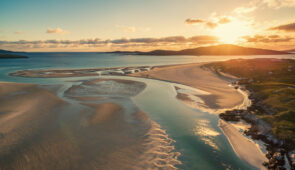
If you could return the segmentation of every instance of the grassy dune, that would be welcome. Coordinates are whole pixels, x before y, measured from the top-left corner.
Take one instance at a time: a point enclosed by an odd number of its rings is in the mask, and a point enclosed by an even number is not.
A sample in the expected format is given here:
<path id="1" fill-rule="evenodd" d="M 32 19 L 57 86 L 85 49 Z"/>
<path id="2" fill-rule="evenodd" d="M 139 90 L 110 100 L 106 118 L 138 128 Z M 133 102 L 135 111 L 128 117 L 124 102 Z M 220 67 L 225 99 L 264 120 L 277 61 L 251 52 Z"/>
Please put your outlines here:
<path id="1" fill-rule="evenodd" d="M 240 84 L 245 85 L 246 88 L 254 93 L 255 100 L 264 108 L 264 111 L 259 113 L 258 117 L 266 121 L 272 125 L 272 133 L 278 138 L 287 141 L 294 146 L 295 142 L 295 60 L 291 60 L 283 59 L 285 60 L 273 59 L 252 59 L 246 60 L 238 59 L 236 60 L 231 60 L 223 62 L 214 63 L 209 66 L 213 67 L 218 72 L 224 72 L 242 78 L 239 82 Z"/>

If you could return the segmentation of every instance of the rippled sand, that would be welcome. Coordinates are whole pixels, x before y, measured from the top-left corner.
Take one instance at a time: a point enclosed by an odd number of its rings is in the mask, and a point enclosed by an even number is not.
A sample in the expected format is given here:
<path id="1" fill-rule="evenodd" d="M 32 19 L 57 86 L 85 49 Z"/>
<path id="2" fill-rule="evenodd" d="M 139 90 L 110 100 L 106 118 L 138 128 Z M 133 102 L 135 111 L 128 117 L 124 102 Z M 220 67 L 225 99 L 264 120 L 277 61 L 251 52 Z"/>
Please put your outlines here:
<path id="1" fill-rule="evenodd" d="M 149 119 L 148 115 L 137 108 L 132 102 L 131 97 L 140 93 L 145 87 L 144 83 L 125 80 L 103 79 L 81 82 L 81 84 L 70 87 L 65 93 L 62 98 L 58 98 L 54 93 L 35 85 L 11 83 L 0 83 L 0 90 L 0 169 L 160 169 L 176 169 L 175 166 L 182 163 L 178 160 L 179 153 L 174 151 L 173 142 L 159 124 Z"/>

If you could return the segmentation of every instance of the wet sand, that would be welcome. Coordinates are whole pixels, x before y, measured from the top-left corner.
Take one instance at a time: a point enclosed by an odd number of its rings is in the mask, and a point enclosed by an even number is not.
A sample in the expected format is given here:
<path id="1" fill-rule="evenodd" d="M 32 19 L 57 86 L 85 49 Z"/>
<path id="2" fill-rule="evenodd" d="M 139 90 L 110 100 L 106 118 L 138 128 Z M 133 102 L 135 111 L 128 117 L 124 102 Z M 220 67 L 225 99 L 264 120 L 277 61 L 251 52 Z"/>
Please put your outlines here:
<path id="1" fill-rule="evenodd" d="M 0 169 L 157 169 L 161 168 L 166 169 L 176 169 L 175 166 L 182 163 L 178 160 L 179 153 L 174 151 L 173 142 L 159 124 L 150 120 L 147 114 L 141 111 L 134 105 L 130 99 L 131 96 L 135 95 L 145 88 L 145 84 L 139 82 L 110 80 L 105 79 L 83 82 L 79 85 L 73 86 L 71 90 L 67 90 L 66 95 L 70 99 L 62 98 L 58 98 L 55 93 L 47 90 L 36 85 L 13 83 L 0 83 Z M 115 90 L 113 93 L 103 93 L 101 92 L 113 92 L 106 89 L 113 83 L 120 86 L 117 90 L 121 90 L 126 89 L 124 93 L 117 95 Z M 127 106 L 119 104 L 124 102 Z M 137 90 L 131 90 L 136 86 Z M 127 88 L 132 84 L 132 88 Z"/>
<path id="2" fill-rule="evenodd" d="M 267 169 L 262 165 L 264 161 L 267 161 L 267 159 L 256 144 L 252 141 L 251 141 L 240 133 L 238 129 L 229 123 L 222 120 L 219 120 L 219 126 L 220 128 L 228 139 L 232 147 L 239 158 L 246 161 L 247 162 L 251 165 L 257 168 L 262 169 Z"/>
<path id="3" fill-rule="evenodd" d="M 131 74 L 130 76 L 151 78 L 156 79 L 172 82 L 178 83 L 189 86 L 211 93 L 210 95 L 200 95 L 200 96 L 210 108 L 215 109 L 223 109 L 230 108 L 234 107 L 243 103 L 244 97 L 236 90 L 234 88 L 229 86 L 230 82 L 235 80 L 234 79 L 222 78 L 211 71 L 207 69 L 202 68 L 203 63 L 197 63 L 195 64 L 188 64 L 178 65 L 164 66 L 154 67 L 151 71 L 147 71 L 138 73 Z"/>
<path id="4" fill-rule="evenodd" d="M 130 153 L 129 157 L 119 151 L 110 155 L 110 159 L 119 159 L 116 164 L 106 163 L 106 165 L 101 167 L 102 163 L 94 163 L 93 166 L 99 166 L 99 168 L 108 168 L 113 169 L 116 167 L 120 167 L 145 169 L 150 167 L 151 163 L 157 166 L 152 166 L 153 168 L 166 167 L 173 167 L 180 163 L 177 159 L 179 154 L 174 152 L 170 145 L 171 141 L 158 124 L 148 119 L 148 116 L 137 108 L 132 115 L 131 120 L 136 120 L 142 117 L 145 123 L 136 124 L 131 124 L 129 119 L 126 124 L 122 119 L 127 118 L 124 116 L 124 108 L 113 102 L 108 102 L 103 104 L 103 100 L 109 99 L 127 100 L 131 97 L 139 93 L 146 86 L 139 82 L 135 82 L 126 80 L 102 79 L 91 81 L 87 81 L 77 86 L 73 86 L 65 92 L 65 96 L 77 101 L 83 105 L 92 108 L 94 111 L 89 118 L 83 118 L 82 125 L 88 128 L 84 133 L 93 131 L 88 126 L 102 127 L 97 124 L 105 124 L 104 129 L 100 134 L 109 135 L 109 133 L 104 134 L 104 132 L 109 131 L 106 127 L 110 126 L 112 134 L 121 135 L 112 132 L 114 124 L 120 128 L 116 129 L 128 129 L 130 126 L 140 130 L 141 136 L 145 136 L 146 140 L 142 141 L 137 137 L 137 141 L 130 141 L 136 149 L 127 147 L 122 152 L 126 153 Z M 154 67 L 152 70 L 144 71 L 127 75 L 129 76 L 149 78 L 178 83 L 209 92 L 209 94 L 198 94 L 196 96 L 201 98 L 204 103 L 199 102 L 198 105 L 204 105 L 213 110 L 229 109 L 243 104 L 245 96 L 228 84 L 237 79 L 232 77 L 218 75 L 208 69 L 202 68 L 203 64 L 198 64 L 190 64 L 163 66 Z M 231 125 L 223 121 L 220 126 L 225 135 L 228 139 L 238 156 L 253 166 L 261 168 L 265 157 L 254 143 L 250 142 Z M 185 102 L 195 103 L 188 95 L 178 92 L 176 97 Z M 122 141 L 127 140 L 124 137 L 134 133 L 130 128 L 122 137 Z M 158 152 L 157 149 L 162 148 L 162 144 L 168 148 L 167 153 Z M 150 143 L 150 149 L 142 148 L 142 143 Z M 121 164 L 120 159 L 124 162 L 134 161 L 132 164 Z M 153 151 L 149 158 L 146 157 L 149 151 Z M 101 157 L 97 160 L 103 160 L 107 162 L 108 159 Z M 146 138 L 147 136 L 151 137 L 155 133 L 156 140 L 153 138 Z M 139 152 L 141 156 L 131 157 Z M 114 87 L 110 92 L 109 87 Z M 86 138 L 84 135 L 78 138 Z M 167 155 L 163 159 L 161 155 Z M 160 163 L 154 163 L 156 159 Z M 59 75 L 52 74 L 54 77 Z M 142 158 L 140 161 L 136 158 Z M 72 69 L 71 72 L 76 73 Z M 74 132 L 79 134 L 82 132 Z M 118 148 L 125 148 L 121 146 Z M 252 152 L 257 154 L 253 155 Z M 81 76 L 79 73 L 77 76 Z"/>
<path id="5" fill-rule="evenodd" d="M 228 86 L 230 82 L 236 79 L 233 77 L 219 76 L 211 71 L 202 67 L 205 64 L 201 63 L 194 63 L 192 64 L 170 65 L 166 66 L 162 66 L 150 67 L 146 66 L 138 67 L 126 67 L 104 68 L 91 69 L 49 70 L 27 70 L 19 71 L 9 74 L 13 76 L 30 77 L 57 78 L 60 77 L 73 77 L 88 76 L 111 75 L 133 76 L 137 77 L 150 78 L 172 82 L 178 83 L 196 88 L 211 93 L 210 95 L 199 95 L 204 101 L 211 109 L 226 109 L 234 107 L 239 105 L 243 103 L 243 96 L 236 90 L 232 87 Z"/>

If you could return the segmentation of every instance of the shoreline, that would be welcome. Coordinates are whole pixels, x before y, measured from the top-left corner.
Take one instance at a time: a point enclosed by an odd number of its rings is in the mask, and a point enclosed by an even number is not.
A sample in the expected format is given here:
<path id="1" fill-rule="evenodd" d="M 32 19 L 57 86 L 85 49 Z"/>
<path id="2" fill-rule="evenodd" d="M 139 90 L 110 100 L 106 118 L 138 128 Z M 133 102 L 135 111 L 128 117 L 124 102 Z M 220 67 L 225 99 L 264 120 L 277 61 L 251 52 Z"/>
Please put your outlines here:
<path id="1" fill-rule="evenodd" d="M 237 109 L 229 110 L 219 115 L 220 119 L 221 120 L 231 124 L 234 124 L 230 122 L 238 122 L 243 121 L 250 125 L 249 129 L 243 130 L 243 134 L 249 137 L 252 141 L 257 140 L 262 142 L 265 146 L 266 151 L 265 156 L 267 160 L 263 162 L 264 167 L 268 167 L 270 169 L 278 168 L 283 168 L 287 167 L 291 168 L 290 161 L 289 151 L 284 147 L 284 142 L 279 140 L 270 133 L 271 127 L 268 123 L 256 117 L 253 112 L 262 109 L 261 106 L 257 106 L 255 100 L 254 102 L 252 96 L 256 94 L 249 91 L 249 98 L 253 104 L 245 109 Z"/>
<path id="2" fill-rule="evenodd" d="M 203 65 L 208 63 L 193 63 L 191 64 L 170 65 L 166 66 L 157 66 L 153 67 L 150 71 L 147 71 L 136 73 L 131 74 L 127 76 L 146 78 L 160 80 L 184 85 L 204 91 L 210 94 L 205 95 L 197 95 L 203 100 L 204 100 L 208 107 L 212 110 L 217 111 L 223 109 L 232 109 L 237 106 L 243 104 L 244 98 L 242 94 L 232 87 L 228 85 L 237 80 L 233 78 L 223 79 L 221 78 L 210 70 L 206 70 L 202 68 Z"/>
<path id="3" fill-rule="evenodd" d="M 213 112 L 214 110 L 218 113 L 224 112 L 225 110 L 229 110 L 240 109 L 242 105 L 245 110 L 245 94 L 242 93 L 241 90 L 228 85 L 237 80 L 237 78 L 222 75 L 218 75 L 211 70 L 204 69 L 202 66 L 208 63 L 193 63 L 191 64 L 169 65 L 149 67 L 144 66 L 144 70 L 140 70 L 141 67 L 132 67 L 133 71 L 134 70 L 140 69 L 136 72 L 127 72 L 129 73 L 123 76 L 139 77 L 158 80 L 165 81 L 172 83 L 177 83 L 201 90 L 202 91 L 209 92 L 209 94 L 203 95 L 194 95 L 200 98 L 205 102 L 205 106 L 209 109 L 206 111 Z M 62 70 L 56 70 L 58 72 L 51 72 L 55 70 L 43 70 L 41 73 L 50 73 L 48 74 L 43 74 L 41 77 L 48 77 L 46 78 L 62 76 L 60 77 L 87 76 L 92 75 L 97 76 L 102 74 L 97 74 L 97 70 L 114 69 L 116 71 L 120 71 L 116 69 L 124 69 L 124 67 L 119 68 L 91 69 L 68 70 L 72 74 L 65 74 L 59 75 L 54 73 L 62 72 Z M 33 70 L 28 72 L 27 70 L 15 72 L 18 74 L 11 73 L 10 75 L 26 77 L 40 77 L 38 71 Z M 225 130 L 222 130 L 225 135 L 231 144 L 230 137 L 236 133 L 229 132 Z M 115 74 L 119 72 L 109 72 L 105 75 L 123 75 L 121 74 Z M 260 160 L 263 160 L 265 157 L 262 158 L 260 154 Z M 256 165 L 256 167 L 260 167 L 262 164 L 260 165 Z M 246 160 L 247 163 L 252 161 Z M 256 147 L 257 151 L 260 149 Z M 241 135 L 243 138 L 243 134 L 238 134 Z M 187 74 L 190 76 L 187 78 Z M 178 94 L 177 89 L 175 89 Z M 88 71 L 90 71 L 90 75 Z"/>
<path id="4" fill-rule="evenodd" d="M 235 151 L 236 155 L 253 166 L 260 169 L 264 169 L 263 163 L 267 160 L 266 156 L 263 153 L 261 149 L 256 142 L 252 139 L 247 138 L 237 131 L 239 130 L 234 127 L 227 129 L 223 128 L 219 126 L 229 142 L 230 142 L 232 147 Z M 236 87 L 231 85 L 234 82 L 238 80 L 238 78 L 233 77 L 229 75 L 223 74 L 225 75 L 217 75 L 211 70 L 204 70 L 214 74 L 212 75 L 214 79 L 217 78 L 223 80 L 222 85 L 226 87 L 230 87 L 232 91 L 240 93 L 242 99 L 240 103 L 234 104 L 230 107 L 218 106 L 212 107 L 212 105 L 194 100 L 187 95 L 188 94 L 178 92 L 180 88 L 176 85 L 174 86 L 177 93 L 177 98 L 190 106 L 190 107 L 197 108 L 210 113 L 223 113 L 223 111 L 240 109 L 245 110 L 251 105 L 251 100 L 248 99 L 248 92 Z M 142 73 L 136 73 L 130 76 L 139 77 L 167 81 L 173 83 L 180 83 L 193 88 L 199 89 L 202 87 L 201 91 L 209 92 L 209 90 L 205 87 L 197 83 L 192 86 L 185 83 L 185 81 L 179 80 L 181 81 L 174 80 L 172 81 L 166 77 L 159 79 L 159 77 L 155 76 L 156 72 L 152 76 L 145 72 Z M 248 153 L 244 150 L 237 149 L 242 142 L 245 145 L 242 147 L 249 149 L 258 154 L 254 154 Z M 205 94 L 205 95 L 200 92 L 200 94 L 192 95 L 198 97 L 202 100 L 211 95 Z M 194 66 L 196 65 L 201 68 L 205 64 L 203 63 L 199 64 L 192 64 Z M 189 103 L 197 103 L 198 107 L 194 107 Z M 184 65 L 179 65 L 179 67 L 184 66 L 191 66 L 191 64 L 186 64 Z M 253 161 L 253 157 L 258 160 L 260 161 Z M 165 66 L 161 66 L 162 69 L 165 69 Z M 230 122 L 228 122 L 229 126 L 232 126 Z M 252 141 L 247 143 L 243 141 Z M 198 74 L 202 74 L 202 72 L 198 72 Z M 194 81 L 191 78 L 190 81 Z M 168 68 L 172 66 L 167 66 Z M 211 84 L 206 84 L 209 86 Z"/>
<path id="5" fill-rule="evenodd" d="M 291 68 L 295 61 L 286 60 L 266 59 L 264 60 L 260 59 L 244 61 L 247 67 L 240 69 L 238 65 L 240 63 L 244 60 L 233 60 L 222 63 L 219 62 L 207 65 L 209 68 L 222 75 L 225 72 L 230 73 L 243 78 L 233 83 L 233 85 L 239 89 L 245 90 L 249 92 L 249 98 L 253 104 L 245 110 L 237 109 L 220 114 L 221 118 L 228 121 L 238 121 L 243 120 L 252 126 L 243 133 L 254 140 L 262 141 L 266 145 L 265 152 L 268 160 L 262 164 L 270 169 L 294 169 L 295 161 L 295 156 L 294 143 L 292 140 L 292 131 L 285 138 L 281 138 L 285 131 L 286 130 L 282 130 L 279 135 L 276 130 L 278 126 L 275 122 L 287 121 L 285 129 L 288 129 L 288 120 L 292 124 L 292 119 L 285 116 L 280 110 L 276 110 L 281 104 L 280 100 L 272 104 L 269 101 L 277 100 L 278 96 L 286 101 L 291 100 L 292 93 L 289 92 L 290 95 L 283 93 L 276 94 L 277 89 L 285 89 L 283 88 L 293 89 L 292 83 L 289 85 L 287 80 L 280 78 L 288 76 L 293 77 L 292 73 L 292 69 L 283 70 L 284 67 Z M 286 83 L 288 86 L 267 86 L 269 81 L 280 85 Z M 268 68 L 258 67 L 260 63 L 268 63 L 269 67 Z M 284 105 L 284 109 L 292 109 L 292 104 L 288 104 Z M 270 76 L 274 71 L 277 75 Z M 275 68 L 272 72 L 267 69 Z M 278 115 L 282 116 L 279 118 L 274 118 Z M 269 95 L 263 99 L 263 95 Z M 250 72 L 246 72 L 248 71 L 250 66 Z M 266 75 L 263 73 L 269 73 Z M 269 119 L 266 119 L 267 115 Z"/>
<path id="6" fill-rule="evenodd" d="M 224 134 L 228 140 L 237 156 L 241 159 L 247 162 L 254 167 L 261 169 L 265 169 L 267 168 L 263 166 L 263 161 L 264 163 L 267 159 L 262 151 L 257 144 L 253 141 L 242 135 L 237 128 L 233 126 L 230 122 L 227 122 L 221 119 L 220 118 L 218 126 Z"/>

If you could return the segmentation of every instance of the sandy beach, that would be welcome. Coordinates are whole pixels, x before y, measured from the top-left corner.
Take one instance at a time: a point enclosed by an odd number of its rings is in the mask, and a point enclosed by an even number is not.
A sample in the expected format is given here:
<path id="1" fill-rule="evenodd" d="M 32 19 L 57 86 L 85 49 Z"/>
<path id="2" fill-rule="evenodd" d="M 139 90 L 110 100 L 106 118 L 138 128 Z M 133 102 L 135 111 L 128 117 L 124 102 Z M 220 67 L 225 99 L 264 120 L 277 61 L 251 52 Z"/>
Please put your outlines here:
<path id="1" fill-rule="evenodd" d="M 149 71 L 131 74 L 131 76 L 139 77 L 143 77 L 156 79 L 168 81 L 182 84 L 196 88 L 211 93 L 210 95 L 202 95 L 200 96 L 210 108 L 215 109 L 225 109 L 234 107 L 243 103 L 243 96 L 236 90 L 232 87 L 229 86 L 230 82 L 230 79 L 221 78 L 212 72 L 212 71 L 201 68 L 202 63 L 198 63 L 194 64 L 186 64 L 180 65 L 162 66 L 156 67 Z"/>
<path id="2" fill-rule="evenodd" d="M 267 161 L 267 158 L 265 156 L 254 142 L 251 141 L 240 133 L 238 129 L 229 123 L 224 121 L 225 120 L 219 120 L 219 126 L 220 128 L 228 139 L 233 149 L 237 155 L 237 156 L 243 160 L 244 160 L 253 166 L 260 169 L 266 169 L 266 167 L 262 166 L 263 162 Z"/>

